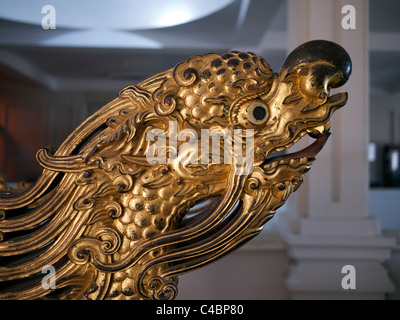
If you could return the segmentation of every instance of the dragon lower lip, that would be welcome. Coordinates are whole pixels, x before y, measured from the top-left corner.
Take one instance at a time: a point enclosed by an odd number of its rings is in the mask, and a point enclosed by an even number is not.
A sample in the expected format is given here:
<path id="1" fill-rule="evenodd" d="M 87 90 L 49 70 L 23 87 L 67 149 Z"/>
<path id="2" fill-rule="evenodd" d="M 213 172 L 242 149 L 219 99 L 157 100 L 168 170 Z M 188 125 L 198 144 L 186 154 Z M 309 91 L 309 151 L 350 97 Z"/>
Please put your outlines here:
<path id="1" fill-rule="evenodd" d="M 306 157 L 309 158 L 313 158 L 318 154 L 325 144 L 330 135 L 330 132 L 326 131 L 321 134 L 311 145 L 299 151 L 292 153 L 274 157 L 269 158 L 265 160 L 262 164 L 262 165 L 266 165 L 276 161 L 287 160 L 302 158 Z"/>

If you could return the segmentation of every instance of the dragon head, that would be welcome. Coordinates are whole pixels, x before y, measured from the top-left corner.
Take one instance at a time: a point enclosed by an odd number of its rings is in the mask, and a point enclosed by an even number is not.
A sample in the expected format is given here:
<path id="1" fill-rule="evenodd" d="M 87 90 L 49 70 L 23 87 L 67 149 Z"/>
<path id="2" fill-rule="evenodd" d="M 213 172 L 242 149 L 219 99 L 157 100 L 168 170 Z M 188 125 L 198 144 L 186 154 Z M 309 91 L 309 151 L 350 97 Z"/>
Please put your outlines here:
<path id="1" fill-rule="evenodd" d="M 11 261 L 0 267 L 0 281 L 30 278 L 40 273 L 40 267 L 48 263 L 57 267 L 58 298 L 100 298 L 169 299 L 177 296 L 176 276 L 210 263 L 234 250 L 259 233 L 263 226 L 298 187 L 328 138 L 331 114 L 347 102 L 347 93 L 330 94 L 330 89 L 342 86 L 350 78 L 351 60 L 345 50 L 333 42 L 319 40 L 305 43 L 297 48 L 288 56 L 279 73 L 273 73 L 266 61 L 252 53 L 234 51 L 223 55 L 211 54 L 193 57 L 171 69 L 122 90 L 118 98 L 105 106 L 83 123 L 57 150 L 43 149 L 38 152 L 37 159 L 44 168 L 43 174 L 33 186 L 23 193 L 3 195 L 0 199 L 2 214 L 0 221 L 1 240 L 0 249 L 1 263 Z M 16 292 L 29 299 L 49 295 L 40 285 L 28 289 L 0 292 L 0 297 L 14 297 Z M 276 155 L 289 148 L 307 133 L 316 140 L 309 147 L 291 154 Z M 29 253 L 33 261 L 15 262 L 18 257 Z"/>

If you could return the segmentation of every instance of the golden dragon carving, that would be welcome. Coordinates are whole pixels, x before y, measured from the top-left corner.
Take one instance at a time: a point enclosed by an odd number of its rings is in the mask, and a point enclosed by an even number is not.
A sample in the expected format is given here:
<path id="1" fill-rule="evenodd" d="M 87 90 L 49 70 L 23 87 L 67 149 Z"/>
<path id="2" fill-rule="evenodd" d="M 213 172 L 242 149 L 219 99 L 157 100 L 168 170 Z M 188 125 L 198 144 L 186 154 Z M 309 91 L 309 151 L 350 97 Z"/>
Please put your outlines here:
<path id="1" fill-rule="evenodd" d="M 342 86 L 350 78 L 351 61 L 346 51 L 334 42 L 319 40 L 305 43 L 294 50 L 286 59 L 279 73 L 274 73 L 264 59 L 251 53 L 233 51 L 222 55 L 214 54 L 193 57 L 136 85 L 131 85 L 123 89 L 116 98 L 86 120 L 56 150 L 49 148 L 38 150 L 37 159 L 44 171 L 34 184 L 23 190 L 4 190 L 0 196 L 0 299 L 174 299 L 177 294 L 177 276 L 210 263 L 226 255 L 256 236 L 276 211 L 301 184 L 306 173 L 328 138 L 332 113 L 347 102 L 347 93 L 330 94 L 330 89 Z M 273 155 L 290 147 L 306 134 L 316 139 L 310 146 L 298 152 L 277 156 Z M 52 266 L 54 286 L 43 285 L 44 271 Z"/>

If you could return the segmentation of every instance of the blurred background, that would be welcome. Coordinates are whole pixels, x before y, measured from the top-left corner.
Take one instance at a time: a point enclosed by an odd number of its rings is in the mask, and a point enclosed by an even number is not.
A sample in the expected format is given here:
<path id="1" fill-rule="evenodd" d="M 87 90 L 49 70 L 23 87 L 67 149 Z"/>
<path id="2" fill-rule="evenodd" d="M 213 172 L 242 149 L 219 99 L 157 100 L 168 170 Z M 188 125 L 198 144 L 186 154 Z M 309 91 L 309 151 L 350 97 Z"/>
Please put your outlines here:
<path id="1" fill-rule="evenodd" d="M 361 88 L 349 86 L 349 94 L 355 96 L 351 113 L 333 122 L 333 131 L 339 131 L 324 156 L 330 160 L 316 169 L 304 191 L 288 203 L 260 236 L 235 253 L 214 264 L 181 277 L 179 299 L 217 299 L 368 298 L 399 299 L 400 264 L 398 239 L 400 230 L 400 85 L 400 2 L 395 0 L 348 1 L 320 0 L 177 0 L 115 1 L 2 0 L 0 7 L 0 172 L 11 182 L 34 180 L 42 172 L 35 159 L 37 149 L 50 145 L 57 147 L 85 118 L 113 99 L 124 86 L 137 83 L 154 74 L 170 68 L 192 56 L 211 52 L 222 53 L 232 50 L 250 51 L 264 57 L 277 73 L 286 56 L 295 46 L 314 38 L 324 38 L 348 45 L 354 64 L 354 83 L 358 81 Z M 357 265 L 359 286 L 351 293 L 339 285 L 343 275 L 339 267 L 346 264 Z M 326 197 L 319 187 L 323 171 L 334 177 L 332 186 L 327 189 L 332 200 L 318 206 L 318 213 L 313 214 L 314 203 Z M 345 29 L 342 24 L 344 17 L 352 12 L 342 12 L 342 8 L 350 3 L 355 9 L 355 29 Z M 347 158 L 357 169 L 350 178 L 345 171 Z M 316 233 L 320 222 L 329 232 Z M 342 231 L 329 233 L 336 226 Z M 358 150 L 354 160 L 351 150 Z M 354 188 L 348 192 L 347 186 L 354 184 Z M 312 245 L 325 242 L 326 247 Z"/>

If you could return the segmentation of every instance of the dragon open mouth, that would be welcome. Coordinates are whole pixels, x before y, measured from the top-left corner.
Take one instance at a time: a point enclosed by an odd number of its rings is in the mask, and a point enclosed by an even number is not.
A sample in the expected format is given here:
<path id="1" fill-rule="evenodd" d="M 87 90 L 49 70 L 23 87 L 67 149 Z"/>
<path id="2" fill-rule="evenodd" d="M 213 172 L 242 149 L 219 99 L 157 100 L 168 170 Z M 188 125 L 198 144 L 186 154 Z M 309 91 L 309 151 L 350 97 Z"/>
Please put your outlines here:
<path id="1" fill-rule="evenodd" d="M 282 155 L 274 156 L 266 159 L 261 165 L 263 168 L 271 166 L 274 163 L 279 163 L 288 162 L 293 159 L 299 159 L 303 158 L 312 159 L 319 153 L 324 146 L 330 135 L 330 131 L 325 131 L 325 132 L 318 134 L 318 136 L 314 133 L 308 133 L 309 136 L 316 139 L 312 144 L 305 148 L 299 151 Z"/>
<path id="2" fill-rule="evenodd" d="M 319 108 L 325 107 L 327 110 L 325 117 L 321 119 L 321 124 L 311 128 L 305 129 L 294 139 L 288 144 L 274 149 L 273 154 L 278 152 L 278 155 L 272 155 L 265 158 L 261 165 L 263 168 L 272 166 L 279 163 L 288 162 L 294 159 L 306 159 L 304 158 L 313 159 L 319 153 L 324 146 L 330 135 L 330 118 L 334 112 L 346 104 L 348 98 L 347 93 L 337 93 L 328 98 L 324 105 L 320 106 Z M 290 152 L 290 148 L 298 142 L 306 134 L 315 140 L 311 145 L 299 151 Z M 285 150 L 286 154 L 281 155 L 278 151 L 282 151 Z"/>

